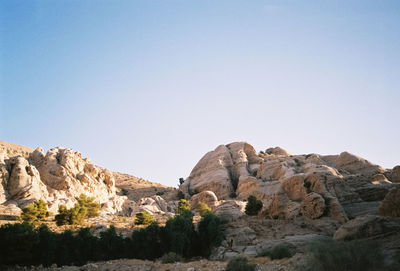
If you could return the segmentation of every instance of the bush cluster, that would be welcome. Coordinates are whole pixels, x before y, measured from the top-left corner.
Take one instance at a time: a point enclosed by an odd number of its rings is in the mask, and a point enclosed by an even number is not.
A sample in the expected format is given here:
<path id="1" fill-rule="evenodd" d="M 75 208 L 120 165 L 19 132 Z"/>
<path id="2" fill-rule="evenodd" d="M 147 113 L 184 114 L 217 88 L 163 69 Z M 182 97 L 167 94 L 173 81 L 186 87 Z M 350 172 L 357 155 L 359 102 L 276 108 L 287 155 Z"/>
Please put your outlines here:
<path id="1" fill-rule="evenodd" d="M 226 271 L 255 271 L 255 267 L 257 267 L 253 264 L 248 263 L 248 259 L 244 257 L 235 257 L 229 261 L 227 266 Z"/>
<path id="2" fill-rule="evenodd" d="M 384 261 L 384 256 L 381 251 L 379 246 L 375 241 L 367 240 L 355 240 L 346 242 L 340 241 L 324 240 L 326 241 L 319 241 L 311 243 L 308 248 L 311 256 L 307 265 L 309 271 L 333 271 L 340 270 L 363 271 L 394 270 L 399 270 L 399 265 L 386 265 Z"/>
<path id="3" fill-rule="evenodd" d="M 59 208 L 58 213 L 55 217 L 56 223 L 59 226 L 68 224 L 71 225 L 78 225 L 82 224 L 85 219 L 99 216 L 99 212 L 101 205 L 94 201 L 94 197 L 89 197 L 82 194 L 76 198 L 77 202 L 73 208 L 69 209 L 64 205 L 60 205 Z"/>
<path id="4" fill-rule="evenodd" d="M 101 232 L 99 237 L 92 235 L 88 228 L 82 228 L 76 234 L 68 230 L 61 233 L 51 232 L 45 224 L 39 227 L 26 223 L 1 225 L 0 231 L 0 270 L 3 265 L 40 265 L 49 266 L 54 263 L 58 265 L 82 265 L 89 261 L 96 261 L 123 258 L 135 258 L 152 260 L 164 256 L 162 261 L 176 261 L 182 259 L 179 257 L 209 256 L 212 246 L 219 246 L 223 238 L 219 218 L 209 213 L 201 219 L 197 232 L 193 223 L 193 216 L 190 211 L 186 211 L 181 214 L 169 219 L 163 228 L 156 223 L 152 223 L 148 227 L 135 230 L 129 238 L 117 234 L 114 227 L 110 227 L 107 231 Z"/>
<path id="5" fill-rule="evenodd" d="M 188 201 L 184 199 L 180 199 L 178 203 L 177 212 L 179 214 L 181 214 L 188 210 L 190 210 L 190 206 L 191 207 L 189 202 Z"/>
<path id="6" fill-rule="evenodd" d="M 197 208 L 196 208 L 199 213 L 201 217 L 203 217 L 209 212 L 211 212 L 211 208 L 205 203 L 204 202 L 200 202 L 197 204 Z"/>
<path id="7" fill-rule="evenodd" d="M 150 213 L 148 212 L 139 212 L 141 213 L 137 213 L 135 217 L 135 224 L 138 225 L 148 225 L 154 222 L 154 220 Z"/>
<path id="8" fill-rule="evenodd" d="M 47 210 L 47 204 L 45 201 L 41 200 L 37 200 L 23 208 L 22 210 L 21 219 L 25 222 L 26 222 L 30 224 L 37 224 L 42 219 L 49 216 L 49 212 Z"/>
<path id="9" fill-rule="evenodd" d="M 257 256 L 258 257 L 263 257 L 268 256 L 272 260 L 285 258 L 289 258 L 293 256 L 289 249 L 286 246 L 282 245 L 278 245 L 273 248 L 269 250 L 264 250 L 260 252 Z"/>
<path id="10" fill-rule="evenodd" d="M 261 209 L 263 205 L 263 203 L 254 196 L 249 196 L 247 200 L 247 203 L 245 209 L 245 213 L 250 216 L 254 216 L 258 214 Z"/>

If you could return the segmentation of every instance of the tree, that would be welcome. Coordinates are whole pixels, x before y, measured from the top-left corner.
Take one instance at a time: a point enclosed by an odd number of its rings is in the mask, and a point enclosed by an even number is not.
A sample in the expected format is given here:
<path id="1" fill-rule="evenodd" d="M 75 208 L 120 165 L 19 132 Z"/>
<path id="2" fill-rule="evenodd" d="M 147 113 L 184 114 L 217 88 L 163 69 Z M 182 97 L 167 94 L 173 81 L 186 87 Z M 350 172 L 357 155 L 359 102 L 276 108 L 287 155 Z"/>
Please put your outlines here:
<path id="1" fill-rule="evenodd" d="M 184 178 L 180 177 L 182 178 L 179 178 L 179 184 L 181 185 L 185 182 Z"/>
<path id="2" fill-rule="evenodd" d="M 36 224 L 42 219 L 49 216 L 49 214 L 47 210 L 47 204 L 45 201 L 41 200 L 37 200 L 23 208 L 21 216 L 21 219 L 25 222 L 26 222 L 30 224 Z"/>
<path id="3" fill-rule="evenodd" d="M 183 199 L 180 199 L 178 203 L 177 213 L 179 214 L 183 214 L 184 212 L 185 211 L 190 210 L 190 204 L 187 200 Z"/>
<path id="4" fill-rule="evenodd" d="M 100 215 L 99 211 L 101 207 L 101 204 L 97 202 L 93 201 L 96 199 L 93 197 L 89 197 L 83 194 L 80 195 L 80 196 L 76 198 L 77 202 L 78 205 L 87 209 L 87 218 L 89 218 L 96 217 Z"/>
<path id="5" fill-rule="evenodd" d="M 148 225 L 154 222 L 154 218 L 152 216 L 149 212 L 139 212 L 141 213 L 137 213 L 135 219 L 135 224 L 138 225 Z"/>
<path id="6" fill-rule="evenodd" d="M 74 208 L 69 209 L 64 205 L 60 205 L 59 208 L 58 213 L 55 217 L 56 222 L 57 226 L 66 225 L 66 224 L 73 225 L 78 225 L 82 224 L 84 220 L 87 216 L 87 211 L 86 207 L 75 204 Z"/>
<path id="7" fill-rule="evenodd" d="M 206 214 L 211 212 L 211 208 L 205 203 L 203 202 L 199 202 L 197 205 L 197 211 L 199 212 L 200 216 L 204 217 Z"/>
<path id="8" fill-rule="evenodd" d="M 211 253 L 212 246 L 213 247 L 219 246 L 224 238 L 220 220 L 217 216 L 213 215 L 211 212 L 207 212 L 199 223 L 198 228 L 198 236 L 200 252 L 203 256 L 208 257 Z"/>
<path id="9" fill-rule="evenodd" d="M 261 209 L 263 205 L 263 203 L 254 196 L 249 196 L 248 199 L 248 201 L 246 205 L 245 212 L 248 215 L 253 216 L 258 214 L 258 213 Z"/>
<path id="10" fill-rule="evenodd" d="M 169 219 L 166 223 L 165 228 L 165 239 L 166 251 L 170 252 L 171 251 L 183 256 L 186 257 L 190 256 L 192 252 L 192 243 L 196 233 L 194 229 L 193 220 L 193 214 L 188 210 L 184 210 L 181 214 Z"/>

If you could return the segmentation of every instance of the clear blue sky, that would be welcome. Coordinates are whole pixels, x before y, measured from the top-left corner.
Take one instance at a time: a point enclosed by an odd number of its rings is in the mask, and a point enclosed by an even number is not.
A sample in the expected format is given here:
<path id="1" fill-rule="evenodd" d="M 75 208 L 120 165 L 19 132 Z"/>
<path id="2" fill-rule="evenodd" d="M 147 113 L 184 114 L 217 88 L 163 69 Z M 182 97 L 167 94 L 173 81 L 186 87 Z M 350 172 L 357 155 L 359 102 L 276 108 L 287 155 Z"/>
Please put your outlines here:
<path id="1" fill-rule="evenodd" d="M 308 153 L 336 154 L 346 150 L 389 168 L 400 162 L 400 1 L 231 1 L 150 1 L 12 1 L 2 0 L 0 4 L 0 139 L 18 144 L 48 149 L 59 145 L 76 149 L 99 165 L 170 185 L 176 185 L 179 177 L 186 177 L 200 158 L 218 145 L 238 141 L 247 141 L 260 151 L 272 146 L 280 146 L 295 154 Z"/>

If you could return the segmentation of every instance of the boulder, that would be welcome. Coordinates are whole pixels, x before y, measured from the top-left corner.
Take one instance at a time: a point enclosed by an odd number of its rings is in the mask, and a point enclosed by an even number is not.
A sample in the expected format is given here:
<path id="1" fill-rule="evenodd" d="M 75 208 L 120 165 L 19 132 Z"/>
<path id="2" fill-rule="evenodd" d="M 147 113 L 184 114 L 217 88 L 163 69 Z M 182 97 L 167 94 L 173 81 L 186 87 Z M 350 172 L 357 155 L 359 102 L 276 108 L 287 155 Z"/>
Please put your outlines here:
<path id="1" fill-rule="evenodd" d="M 308 194 L 307 194 L 301 203 L 301 213 L 307 217 L 313 219 L 319 218 L 324 214 L 325 208 L 326 207 L 324 198 L 319 194 L 313 192 Z"/>
<path id="2" fill-rule="evenodd" d="M 383 200 L 380 206 L 379 210 L 379 214 L 383 216 L 400 217 L 400 185 L 399 185 L 394 188 L 390 190 Z"/>
<path id="3" fill-rule="evenodd" d="M 20 207 L 21 207 L 36 200 L 42 199 L 46 201 L 48 197 L 48 192 L 45 184 L 43 184 L 40 178 L 40 174 L 35 167 L 29 164 L 28 160 L 21 156 L 11 157 L 7 162 L 7 166 L 9 170 L 9 178 L 7 182 L 8 200 L 13 200 L 17 202 Z"/>
<path id="4" fill-rule="evenodd" d="M 400 183 L 400 166 L 395 166 L 397 167 L 394 167 L 391 173 L 391 177 L 390 178 L 391 182 L 396 183 Z"/>
<path id="5" fill-rule="evenodd" d="M 364 238 L 374 237 L 385 234 L 395 233 L 400 230 L 400 219 L 392 219 L 379 216 L 371 215 L 364 215 L 351 220 L 341 226 L 335 233 L 333 238 L 336 240 L 350 240 Z"/>
<path id="6" fill-rule="evenodd" d="M 196 209 L 199 202 L 202 202 L 206 204 L 212 209 L 214 210 L 219 203 L 218 199 L 214 192 L 210 191 L 203 191 L 191 197 L 190 202 L 191 207 L 192 209 Z"/>
<path id="7" fill-rule="evenodd" d="M 222 223 L 226 223 L 234 221 L 245 215 L 244 213 L 246 204 L 245 202 L 234 200 L 225 200 L 227 201 L 223 201 L 220 205 L 218 205 L 214 212 L 216 216 L 220 217 Z"/>
<path id="8" fill-rule="evenodd" d="M 285 150 L 277 146 L 277 147 L 270 148 L 266 149 L 265 153 L 270 155 L 283 156 L 288 156 L 291 154 L 289 153 Z"/>

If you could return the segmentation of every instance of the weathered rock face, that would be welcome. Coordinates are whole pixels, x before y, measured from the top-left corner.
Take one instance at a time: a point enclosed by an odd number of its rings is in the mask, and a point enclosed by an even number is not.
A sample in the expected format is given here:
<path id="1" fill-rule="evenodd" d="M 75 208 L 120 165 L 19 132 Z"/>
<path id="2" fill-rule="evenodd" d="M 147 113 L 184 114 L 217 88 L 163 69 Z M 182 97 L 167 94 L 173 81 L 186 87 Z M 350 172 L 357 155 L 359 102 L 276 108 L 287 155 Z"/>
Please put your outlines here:
<path id="1" fill-rule="evenodd" d="M 239 142 L 220 146 L 208 153 L 200 160 L 184 183 L 180 188 L 188 198 L 196 192 L 213 191 L 219 200 L 228 200 L 235 192 L 238 200 L 245 200 L 248 196 L 253 195 L 263 201 L 264 206 L 261 214 L 266 217 L 284 219 L 292 219 L 298 216 L 303 215 L 311 219 L 316 219 L 322 217 L 328 217 L 341 223 L 361 213 L 362 206 L 373 206 L 384 198 L 393 185 L 386 177 L 387 173 L 383 168 L 355 155 L 345 152 L 338 155 L 321 156 L 317 154 L 303 155 L 291 155 L 286 151 L 278 147 L 267 149 L 266 153 L 257 154 L 252 146 L 247 143 Z M 372 212 L 376 213 L 376 207 Z"/>
<path id="2" fill-rule="evenodd" d="M 219 204 L 218 199 L 214 192 L 210 191 L 204 191 L 192 196 L 190 200 L 190 204 L 192 209 L 196 209 L 199 202 L 202 202 L 208 205 L 211 209 L 215 209 L 215 207 Z"/>
<path id="3" fill-rule="evenodd" d="M 87 159 L 83 159 L 80 153 L 70 149 L 60 148 L 55 148 L 48 151 L 46 156 L 41 149 L 37 149 L 28 154 L 24 157 L 20 155 L 9 157 L 3 150 L 0 161 L 0 204 L 15 204 L 20 207 L 39 199 L 43 199 L 49 203 L 49 210 L 52 212 L 57 212 L 59 204 L 64 204 L 71 208 L 76 202 L 75 198 L 82 194 L 94 197 L 96 201 L 102 204 L 106 204 L 104 211 L 114 213 L 122 210 L 125 198 L 116 195 L 115 181 L 111 172 L 94 165 Z"/>
<path id="4" fill-rule="evenodd" d="M 379 214 L 383 216 L 400 217 L 400 185 L 399 185 L 389 191 L 383 200 L 380 206 L 379 210 Z"/>
<path id="5" fill-rule="evenodd" d="M 334 235 L 334 239 L 339 240 L 351 240 L 356 239 L 365 238 L 391 233 L 397 233 L 400 229 L 400 219 L 391 219 L 378 216 L 370 215 L 361 216 L 349 221 L 343 225 L 336 231 Z"/>
<path id="6" fill-rule="evenodd" d="M 400 166 L 395 166 L 397 167 L 394 167 L 391 173 L 391 176 L 390 181 L 394 183 L 400 183 Z"/>

